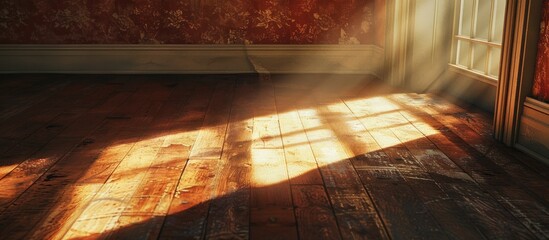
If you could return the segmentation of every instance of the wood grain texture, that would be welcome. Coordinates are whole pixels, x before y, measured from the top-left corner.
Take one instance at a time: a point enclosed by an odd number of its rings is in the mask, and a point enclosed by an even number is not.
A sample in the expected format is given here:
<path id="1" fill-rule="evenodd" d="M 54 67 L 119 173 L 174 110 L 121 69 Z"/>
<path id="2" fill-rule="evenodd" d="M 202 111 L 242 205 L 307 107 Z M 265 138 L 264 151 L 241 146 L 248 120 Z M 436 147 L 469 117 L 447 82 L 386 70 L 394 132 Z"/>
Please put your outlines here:
<path id="1" fill-rule="evenodd" d="M 493 203 L 498 202 L 507 208 L 515 217 L 508 216 L 505 221 L 502 221 L 498 223 L 492 222 L 490 218 L 477 219 L 482 222 L 476 225 L 492 231 L 486 235 L 508 235 L 517 234 L 517 237 L 531 237 L 528 233 L 521 228 L 514 230 L 511 229 L 521 222 L 534 233 L 540 236 L 546 235 L 544 228 L 536 225 L 540 224 L 544 225 L 544 220 L 539 219 L 535 220 L 531 219 L 522 212 L 527 210 L 517 210 L 522 207 L 513 205 L 513 200 L 531 202 L 522 206 L 529 208 L 534 207 L 540 212 L 547 212 L 544 201 L 538 199 L 530 193 L 526 191 L 516 183 L 511 183 L 501 184 L 511 177 L 506 174 L 505 170 L 501 169 L 484 156 L 476 149 L 464 142 L 462 138 L 455 136 L 453 131 L 442 131 L 437 134 L 428 134 L 434 130 L 426 124 L 433 126 L 437 129 L 446 130 L 445 126 L 434 118 L 418 112 L 417 115 L 409 114 L 402 114 L 414 123 L 419 132 L 424 132 L 433 143 L 452 160 L 455 165 L 460 167 L 460 171 L 464 171 L 469 174 L 470 180 L 476 181 L 476 184 L 472 181 L 463 182 L 464 185 L 472 184 L 478 186 L 468 188 L 469 191 L 477 191 L 478 197 L 476 204 L 481 201 L 487 201 L 481 205 L 483 209 L 490 208 L 500 214 L 509 214 L 505 211 L 500 211 L 495 209 L 501 208 Z M 441 179 L 439 180 L 444 186 L 446 182 L 459 182 L 457 178 L 452 179 L 445 176 L 445 180 Z M 454 187 L 449 187 L 447 191 L 451 194 L 457 189 Z M 474 209 L 478 207 L 469 202 L 470 208 Z M 494 198 L 494 200 L 487 200 L 490 198 Z M 477 212 L 482 210 L 471 210 Z M 419 117 L 422 121 L 417 121 Z M 536 215 L 531 217 L 538 218 Z M 439 175 L 440 178 L 445 175 Z M 534 222 L 538 224 L 531 224 Z"/>
<path id="2" fill-rule="evenodd" d="M 333 205 L 336 218 L 340 227 L 341 237 L 346 238 L 388 238 L 381 220 L 374 211 L 375 207 L 370 196 L 366 191 L 360 179 L 351 162 L 352 155 L 348 150 L 348 146 L 338 140 L 339 126 L 329 125 L 334 122 L 324 114 L 322 110 L 308 110 L 299 112 L 312 148 L 319 165 L 329 197 Z M 320 105 L 318 108 L 323 109 Z"/>
<path id="3" fill-rule="evenodd" d="M 306 134 L 298 112 L 294 110 L 300 106 L 296 101 L 304 93 L 286 88 L 275 88 L 276 94 L 276 101 L 280 128 L 289 177 L 291 184 L 323 184 L 316 160 L 312 151 Z"/>
<path id="4" fill-rule="evenodd" d="M 549 235 L 547 166 L 538 165 L 518 151 L 507 148 L 491 139 L 490 115 L 450 102 L 438 96 L 396 91 L 369 78 L 353 76 L 302 75 L 296 76 L 263 74 L 261 79 L 255 75 L 88 75 L 8 75 L 9 79 L 0 81 L 0 99 L 8 101 L 0 111 L 0 193 L 0 236 L 6 239 L 409 239 L 546 239 Z M 20 108 L 12 107 L 8 103 L 21 103 Z"/>
<path id="5" fill-rule="evenodd" d="M 290 184 L 286 163 L 278 119 L 274 85 L 270 79 L 261 79 L 256 90 L 258 95 L 254 99 L 254 114 L 251 153 L 251 168 L 252 172 L 251 177 L 251 222 L 250 237 L 254 238 L 279 239 L 297 239 L 297 232 L 293 208 Z"/>
<path id="6" fill-rule="evenodd" d="M 376 190 L 376 182 L 385 178 L 398 180 L 394 184 L 404 185 L 413 191 L 416 197 L 425 203 L 423 207 L 433 216 L 443 232 L 450 238 L 468 237 L 472 239 L 477 238 L 481 235 L 463 214 L 456 204 L 439 188 L 436 182 L 421 166 L 406 147 L 402 144 L 402 140 L 386 131 L 377 123 L 396 121 L 395 116 L 377 115 L 373 119 L 364 114 L 362 120 L 355 124 L 350 124 L 353 122 L 345 121 L 354 128 L 339 133 L 347 138 L 346 142 L 350 142 L 350 150 L 354 152 L 356 156 L 353 163 L 358 171 L 368 178 L 365 184 L 367 188 L 370 187 Z M 336 104 L 329 108 L 339 116 L 352 116 L 351 111 L 345 104 Z M 391 147 L 381 149 L 376 140 L 387 142 L 390 139 L 382 139 L 378 136 L 391 137 L 393 142 Z M 409 145 L 416 146 L 421 140 L 421 136 L 408 142 Z M 397 123 L 391 130 L 400 128 L 409 123 L 406 121 Z M 370 175 L 375 175 L 375 180 L 371 179 Z M 351 109 L 360 113 L 360 109 Z M 402 133 L 408 137 L 408 133 Z M 340 121 L 338 125 L 344 124 Z M 344 129 L 342 126 L 337 129 Z"/>
<path id="7" fill-rule="evenodd" d="M 335 217 L 334 216 L 331 210 L 331 205 L 324 189 L 322 186 L 314 185 L 307 185 L 303 186 L 296 186 L 292 187 L 293 197 L 296 210 L 296 215 L 299 232 L 302 239 L 341 239 Z"/>
<path id="8" fill-rule="evenodd" d="M 248 98 L 248 94 L 253 86 L 249 84 L 245 83 L 237 83 L 235 90 L 235 94 L 230 114 L 230 118 L 221 158 L 221 167 L 217 174 L 219 180 L 216 191 L 216 195 L 221 197 L 212 200 L 210 209 L 208 215 L 208 220 L 205 234 L 207 239 L 245 239 L 249 238 L 250 230 L 250 203 L 251 185 L 250 181 L 251 171 L 251 155 L 253 124 L 253 99 Z"/>
<path id="9" fill-rule="evenodd" d="M 208 111 L 204 119 L 203 128 L 200 132 L 196 141 L 196 143 L 193 147 L 190 157 L 194 159 L 219 159 L 221 155 L 231 107 L 231 104 L 234 92 L 234 81 L 230 81 L 228 82 L 224 82 L 218 83 L 209 105 Z"/>

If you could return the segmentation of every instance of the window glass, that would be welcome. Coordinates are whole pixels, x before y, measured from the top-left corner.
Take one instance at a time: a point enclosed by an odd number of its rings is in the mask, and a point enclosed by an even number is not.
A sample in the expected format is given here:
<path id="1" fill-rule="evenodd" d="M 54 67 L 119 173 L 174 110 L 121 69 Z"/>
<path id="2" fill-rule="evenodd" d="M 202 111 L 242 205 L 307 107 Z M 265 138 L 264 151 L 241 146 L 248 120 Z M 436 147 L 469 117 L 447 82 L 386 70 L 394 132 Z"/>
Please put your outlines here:
<path id="1" fill-rule="evenodd" d="M 451 63 L 475 73 L 492 78 L 497 78 L 499 74 L 499 70 L 505 10 L 506 4 L 506 0 L 456 0 L 456 19 L 454 42 L 453 48 L 454 58 Z"/>
<path id="2" fill-rule="evenodd" d="M 488 57 L 487 46 L 483 44 L 482 44 L 477 43 L 473 44 L 473 64 L 472 69 L 482 73 L 485 73 L 487 57 Z"/>
<path id="3" fill-rule="evenodd" d="M 488 40 L 490 24 L 491 24 L 491 0 L 478 0 L 477 3 L 477 9 L 475 25 L 475 35 L 472 37 L 479 39 Z"/>
<path id="4" fill-rule="evenodd" d="M 470 59 L 471 58 L 467 56 L 470 56 L 469 51 L 470 53 L 470 46 L 469 42 L 461 40 L 458 40 L 458 47 L 457 64 L 467 68 L 469 68 L 470 62 L 469 64 Z"/>
<path id="5" fill-rule="evenodd" d="M 504 0 L 494 0 L 495 4 L 494 8 L 495 12 L 493 21 L 492 34 L 491 39 L 493 42 L 502 43 L 502 38 L 503 34 L 505 9 L 506 1 Z"/>
<path id="6" fill-rule="evenodd" d="M 468 36 L 472 35 L 471 34 L 471 30 L 473 15 L 473 0 L 462 0 L 461 2 L 459 24 L 459 35 Z"/>
<path id="7" fill-rule="evenodd" d="M 499 48 L 492 48 L 490 52 L 490 57 L 489 70 L 488 74 L 495 77 L 498 77 L 499 73 L 500 59 L 501 49 Z"/>

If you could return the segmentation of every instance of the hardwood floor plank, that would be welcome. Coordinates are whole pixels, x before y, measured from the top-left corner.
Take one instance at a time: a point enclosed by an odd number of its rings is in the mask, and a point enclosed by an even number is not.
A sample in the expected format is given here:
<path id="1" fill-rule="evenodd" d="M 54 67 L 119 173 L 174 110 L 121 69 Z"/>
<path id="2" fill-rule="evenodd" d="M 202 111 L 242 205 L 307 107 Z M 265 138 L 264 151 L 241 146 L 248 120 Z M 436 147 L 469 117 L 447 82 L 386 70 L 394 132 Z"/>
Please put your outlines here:
<path id="1" fill-rule="evenodd" d="M 457 105 L 432 94 L 397 93 L 391 88 L 362 77 L 266 75 L 259 81 L 255 75 L 16 75 L 0 82 L 0 143 L 0 219 L 0 235 L 4 239 L 67 239 L 84 238 L 117 239 L 381 239 L 549 239 L 548 168 L 492 139 L 490 116 L 464 105 Z"/>
<path id="2" fill-rule="evenodd" d="M 78 119 L 82 115 L 82 111 L 72 113 L 70 112 L 60 114 L 55 118 L 46 126 L 38 130 L 30 136 L 17 143 L 10 141 L 7 145 L 12 145 L 10 150 L 0 157 L 3 165 L 0 169 L 0 179 L 2 179 L 21 164 L 30 161 L 33 156 L 37 156 L 40 150 L 67 128 L 67 125 L 69 125 Z M 42 157 L 33 157 L 37 159 Z"/>
<path id="3" fill-rule="evenodd" d="M 329 123 L 335 131 L 340 141 L 346 143 L 348 151 L 355 156 L 352 162 L 360 175 L 366 188 L 376 203 L 380 205 L 379 212 L 384 218 L 387 228 L 393 237 L 421 235 L 425 237 L 436 238 L 446 238 L 448 234 L 469 234 L 468 225 L 457 226 L 453 225 L 447 226 L 439 224 L 442 214 L 446 216 L 451 214 L 439 213 L 439 209 L 433 208 L 427 204 L 431 199 L 426 199 L 425 196 L 416 195 L 416 191 L 407 179 L 402 176 L 402 171 L 405 170 L 414 173 L 421 170 L 410 161 L 394 161 L 391 155 L 401 156 L 408 153 L 400 146 L 401 142 L 395 136 L 386 131 L 397 125 L 402 124 L 395 121 L 391 116 L 394 112 L 384 113 L 389 117 L 378 119 L 381 115 L 376 116 L 376 121 L 369 121 L 366 114 L 363 119 L 356 119 L 350 109 L 342 102 L 336 102 L 322 109 L 321 114 L 329 119 Z M 385 138 L 377 138 L 392 147 L 382 150 L 370 133 Z M 422 221 L 421 226 L 431 226 L 431 228 L 422 229 L 413 227 L 418 221 Z M 434 189 L 433 195 L 441 196 L 441 190 Z M 412 219 L 416 222 L 404 222 L 399 218 Z M 382 105 L 377 105 L 379 111 L 386 112 Z M 377 121 L 390 126 L 384 129 Z M 414 209 L 424 209 L 419 213 L 413 213 Z M 393 196 L 385 196 L 386 192 L 391 192 Z M 452 224 L 458 223 L 456 216 Z M 393 191 L 381 191 L 387 188 Z M 455 207 L 448 203 L 448 208 Z M 388 201 L 391 197 L 396 200 Z M 397 221 L 399 226 L 394 226 Z M 371 133 L 368 129 L 372 128 Z M 403 203 L 407 205 L 398 205 Z"/>
<path id="4" fill-rule="evenodd" d="M 52 144 L 62 148 L 52 150 L 51 156 L 62 153 L 69 154 L 65 157 L 61 158 L 52 157 L 51 160 L 44 161 L 40 164 L 35 164 L 31 165 L 35 171 L 44 171 L 39 174 L 29 175 L 36 179 L 38 184 L 34 185 L 28 190 L 22 196 L 6 213 L 2 214 L 2 218 L 10 219 L 10 224 L 5 226 L 17 226 L 23 224 L 17 220 L 21 220 L 25 222 L 23 230 L 17 234 L 25 234 L 38 222 L 45 216 L 49 209 L 54 207 L 58 198 L 63 195 L 56 193 L 62 193 L 68 188 L 66 184 L 70 184 L 79 177 L 80 171 L 71 171 L 57 166 L 67 164 L 70 166 L 73 162 L 79 162 L 86 166 L 86 161 L 93 161 L 98 154 L 96 150 L 89 152 L 80 151 L 84 146 L 88 146 L 94 142 L 89 138 L 84 138 L 88 133 L 94 131 L 99 124 L 103 122 L 103 118 L 99 118 L 95 117 L 89 118 L 88 114 L 83 114 L 76 123 L 71 125 L 61 133 L 57 139 L 72 139 L 68 146 Z M 27 214 L 26 218 L 20 219 L 10 216 L 10 212 L 15 212 L 24 211 L 22 208 L 38 205 L 42 206 L 32 213 L 34 214 Z M 88 111 L 88 113 L 101 108 L 90 99 L 80 102 L 90 104 L 90 106 L 97 105 Z M 49 187 L 60 181 L 62 187 L 53 188 Z M 47 198 L 37 197 L 42 195 L 47 195 Z M 71 150 L 76 147 L 74 155 Z M 80 168 L 82 172 L 88 169 Z M 34 171 L 29 168 L 28 173 Z M 71 169 L 75 170 L 73 164 Z M 99 94 L 97 96 L 101 97 L 103 95 Z M 99 99 L 99 103 L 104 99 Z M 29 181 L 26 183 L 31 183 L 34 181 Z M 14 232 L 12 236 L 17 236 Z"/>
<path id="5" fill-rule="evenodd" d="M 300 121 L 298 113 L 294 111 L 295 112 L 287 113 L 281 116 L 280 120 L 285 157 L 287 160 L 287 166 L 291 185 L 307 184 L 323 184 L 321 176 L 315 159 Z"/>
<path id="6" fill-rule="evenodd" d="M 370 118 L 366 115 L 361 115 L 361 120 L 348 121 L 340 120 L 336 127 L 340 133 L 343 142 L 347 142 L 352 152 L 357 156 L 353 162 L 354 165 L 361 173 L 362 169 L 368 170 L 365 173 L 379 169 L 380 173 L 386 172 L 397 175 L 388 178 L 398 180 L 400 184 L 407 185 L 423 203 L 424 208 L 428 210 L 440 225 L 446 235 L 452 238 L 458 238 L 466 236 L 470 239 L 483 239 L 482 234 L 478 232 L 473 224 L 469 223 L 469 219 L 461 213 L 461 209 L 439 188 L 437 184 L 420 166 L 396 136 L 387 131 L 403 124 L 395 121 L 390 112 L 387 118 L 377 114 L 375 118 Z M 334 104 L 328 108 L 334 116 L 339 116 L 343 119 L 348 119 L 352 113 L 346 105 L 340 104 Z M 378 139 L 391 147 L 382 148 L 376 143 Z M 374 173 L 369 173 L 376 175 L 376 179 L 382 178 L 383 174 L 379 176 Z M 344 128 L 343 123 L 351 127 Z M 379 139 L 380 135 L 388 138 Z M 366 183 L 367 189 L 370 183 Z M 388 140 L 396 141 L 390 143 Z M 398 174 L 392 172 L 396 170 Z M 358 111 L 361 109 L 352 109 Z"/>
<path id="7" fill-rule="evenodd" d="M 3 178 L 0 182 L 2 186 L 2 194 L 0 204 L 0 212 L 4 212 L 12 203 L 18 199 L 21 194 L 46 172 L 48 167 L 52 165 L 64 157 L 67 153 L 64 149 L 73 149 L 81 139 L 69 138 L 59 138 L 54 140 L 37 154 L 36 153 L 36 158 L 32 158 L 19 165 L 11 172 Z"/>
<path id="8" fill-rule="evenodd" d="M 134 134 L 126 132 L 121 132 L 111 128 L 107 124 L 89 136 L 96 141 L 96 143 L 87 145 L 81 145 L 77 149 L 64 159 L 56 164 L 51 170 L 53 176 L 63 176 L 49 180 L 54 186 L 58 182 L 62 182 L 65 187 L 61 188 L 55 195 L 59 198 L 51 202 L 50 210 L 43 212 L 44 216 L 29 233 L 28 237 L 32 239 L 61 239 L 95 196 L 120 162 L 127 154 L 133 146 L 133 142 L 110 145 L 119 138 L 131 139 Z M 37 201 L 42 201 L 44 200 L 31 197 Z"/>
<path id="9" fill-rule="evenodd" d="M 245 82 L 243 83 L 237 83 L 234 100 L 232 105 L 226 139 L 224 143 L 220 169 L 217 174 L 219 180 L 216 191 L 217 198 L 211 200 L 205 237 L 208 239 L 249 239 L 250 233 L 250 197 L 251 191 L 250 187 L 252 155 L 251 157 L 253 122 L 253 105 L 254 99 L 250 99 L 250 93 L 254 90 L 253 86 Z"/>
<path id="10" fill-rule="evenodd" d="M 301 186 L 292 186 L 293 199 L 294 199 L 296 215 L 300 238 L 303 239 L 340 239 L 339 229 L 332 211 L 331 205 L 324 189 L 321 185 L 303 185 Z"/>
<path id="11" fill-rule="evenodd" d="M 532 196 L 521 187 L 514 184 L 501 184 L 513 178 L 505 174 L 503 170 L 491 163 L 480 153 L 462 141 L 462 139 L 454 135 L 452 131 L 446 131 L 442 133 L 434 134 L 429 134 L 437 131 L 433 129 L 444 129 L 444 125 L 438 122 L 432 116 L 420 113 L 403 113 L 403 115 L 413 122 L 415 127 L 420 131 L 426 134 L 429 139 L 451 159 L 475 180 L 483 190 L 488 192 L 501 204 L 507 208 L 516 219 L 523 223 L 525 227 L 542 238 L 547 235 L 546 229 L 547 219 L 539 214 L 526 214 L 522 213 L 527 209 L 519 210 L 521 206 L 536 207 L 538 213 L 547 213 L 546 203 L 542 200 L 541 201 Z M 518 233 L 525 232 L 518 227 L 514 226 L 517 225 L 511 222 L 507 224 L 517 228 L 513 230 Z M 500 229 L 502 235 L 507 235 L 504 229 Z M 514 200 L 522 203 L 519 205 L 513 204 Z M 522 204 L 527 201 L 531 204 Z M 527 232 L 522 234 L 528 236 Z M 496 205 L 492 207 L 498 208 Z"/>
<path id="12" fill-rule="evenodd" d="M 117 230 L 108 236 L 108 238 L 115 239 L 156 239 L 159 234 L 170 206 L 176 188 L 176 184 L 180 178 L 184 167 L 189 156 L 191 147 L 195 142 L 198 132 L 191 130 L 199 126 L 190 124 L 182 128 L 182 125 L 176 124 L 172 124 L 179 118 L 178 114 L 186 111 L 186 102 L 196 100 L 196 94 L 193 99 L 190 90 L 195 89 L 193 85 L 185 84 L 181 84 L 176 87 L 162 107 L 155 116 L 152 124 L 154 129 L 161 129 L 159 132 L 165 132 L 165 138 L 157 155 L 151 166 L 146 171 L 146 175 L 133 195 L 117 222 Z M 162 128 L 157 128 L 156 125 L 162 126 Z"/>
<path id="13" fill-rule="evenodd" d="M 234 91 L 234 81 L 225 81 L 217 84 L 216 89 L 209 105 L 208 111 L 204 119 L 203 126 L 198 136 L 197 143 L 193 146 L 190 157 L 192 159 L 220 159 L 222 152 L 223 144 L 225 137 Z"/>
<path id="14" fill-rule="evenodd" d="M 457 204 L 475 221 L 476 225 L 483 234 L 487 236 L 501 236 L 503 235 L 528 237 L 528 233 L 524 231 L 510 215 L 498 205 L 495 200 L 481 190 L 472 179 L 457 166 L 445 155 L 439 150 L 416 129 L 409 124 L 403 125 L 395 124 L 390 128 L 408 150 L 409 149 L 411 154 L 451 198 L 455 199 Z M 474 214 L 480 211 L 488 211 L 492 214 L 497 214 L 506 222 L 494 223 L 490 217 Z M 452 184 L 468 186 L 466 188 L 471 192 L 463 192 L 455 189 Z M 401 116 L 392 113 L 391 121 L 408 121 Z M 473 193 L 478 202 L 473 203 L 467 200 Z M 387 101 L 387 104 L 393 104 L 387 99 L 378 101 Z M 377 120 L 384 120 L 381 116 L 377 116 Z M 411 122 L 421 122 L 421 118 Z M 478 209 L 480 204 L 485 208 Z M 422 139 L 418 144 L 417 139 Z M 383 102 L 378 102 L 375 104 L 380 104 Z"/>
<path id="15" fill-rule="evenodd" d="M 295 217 L 292 204 L 290 187 L 282 149 L 252 149 L 251 200 L 251 204 L 250 235 L 252 239 L 261 238 L 266 236 L 269 239 L 293 239 L 297 238 L 297 231 L 295 225 Z"/>
<path id="16" fill-rule="evenodd" d="M 249 239 L 250 231 L 250 190 L 249 185 L 250 169 L 249 165 L 237 165 L 229 164 L 223 166 L 219 171 L 219 177 L 224 180 L 219 182 L 216 198 L 211 200 L 206 230 L 206 239 Z"/>
<path id="17" fill-rule="evenodd" d="M 296 227 L 296 220 L 293 208 L 269 207 L 263 208 L 252 208 L 250 220 L 250 239 L 266 239 L 279 240 L 286 239 L 290 240 L 297 239 L 298 235 Z"/>
<path id="18" fill-rule="evenodd" d="M 410 144 L 409 140 L 416 138 L 423 138 L 424 135 L 413 126 L 412 124 L 399 126 L 392 129 L 404 144 L 423 167 L 433 175 L 435 179 L 444 189 L 449 195 L 470 194 L 462 192 L 455 193 L 456 189 L 447 185 L 455 183 L 462 185 L 470 186 L 468 190 L 475 191 L 478 196 L 483 196 L 480 201 L 485 201 L 484 205 L 488 207 L 493 211 L 502 216 L 508 216 L 505 223 L 500 223 L 499 226 L 488 218 L 472 214 L 470 216 L 477 216 L 476 220 L 478 225 L 487 236 L 511 234 L 511 231 L 519 236 L 528 236 L 528 232 L 524 229 L 517 225 L 516 220 L 509 216 L 509 213 L 500 209 L 497 205 L 494 200 L 490 200 L 491 196 L 486 194 L 473 182 L 471 177 L 465 173 L 443 153 L 435 147 L 435 145 L 424 139 L 422 144 Z M 428 139 L 432 139 L 439 132 L 427 124 L 423 124 L 424 129 Z M 466 210 L 470 213 L 478 211 L 477 206 L 473 205 L 468 205 Z M 413 124 L 421 124 L 424 120 L 420 118 L 409 119 Z M 414 115 L 406 111 L 402 111 L 402 115 Z M 516 227 L 512 230 L 508 230 L 510 226 Z M 501 227 L 502 224 L 508 225 L 508 227 Z M 445 150 L 443 146 L 438 146 Z M 464 207 L 466 204 L 461 203 Z M 401 120 L 406 122 L 406 119 Z"/>
<path id="19" fill-rule="evenodd" d="M 117 229 L 107 237 L 111 239 L 156 239 L 159 235 L 176 187 L 175 183 L 178 181 L 189 154 L 190 150 L 188 146 L 171 146 L 166 148 L 161 148 L 147 174 L 139 185 L 139 187 L 133 195 L 128 204 L 117 221 Z"/>
<path id="20" fill-rule="evenodd" d="M 71 97 L 76 100 L 84 97 L 89 90 L 96 90 L 99 96 L 103 96 L 113 92 L 111 88 L 105 86 L 101 86 L 96 89 L 88 87 L 74 88 L 74 95 L 70 94 L 59 94 L 55 96 L 49 101 L 43 104 L 39 104 L 36 108 L 28 109 L 35 111 L 35 115 L 32 115 L 32 111 L 23 113 L 22 119 L 26 119 L 22 121 L 18 119 L 8 122 L 6 130 L 2 132 L 2 138 L 7 139 L 9 143 L 5 145 L 5 151 L 0 152 L 0 158 L 3 166 L 0 169 L 0 178 L 2 178 L 21 163 L 27 161 L 32 155 L 36 153 L 49 142 L 63 132 L 67 132 L 66 128 L 71 125 L 83 115 L 90 107 L 78 104 L 73 101 L 68 101 L 55 105 L 59 98 Z M 94 99 L 88 99 L 87 105 L 99 102 L 101 98 Z"/>
<path id="21" fill-rule="evenodd" d="M 184 170 L 180 179 L 176 181 L 176 186 L 175 193 L 172 198 L 159 237 L 163 239 L 168 238 L 200 239 L 204 236 L 208 212 L 211 202 L 209 202 L 217 196 L 215 191 L 217 183 L 215 174 L 218 172 L 221 165 L 216 161 L 189 160 Z M 169 111 L 165 112 L 166 116 L 173 116 L 167 118 L 174 120 L 174 127 L 178 127 L 181 123 L 185 126 L 182 130 L 177 129 L 169 136 L 165 143 L 165 147 L 174 146 L 192 148 L 196 142 L 200 129 L 204 125 L 202 121 L 206 116 L 212 95 L 215 89 L 206 84 L 200 83 L 195 89 L 189 101 L 181 112 L 175 115 Z M 177 151 L 169 153 L 174 157 L 179 157 L 181 153 Z M 164 124 L 160 124 L 159 128 L 163 129 Z"/>
<path id="22" fill-rule="evenodd" d="M 21 77 L 15 81 L 6 81 L 7 85 L 3 86 L 0 89 L 5 90 L 0 92 L 0 122 L 15 116 L 24 111 L 56 94 L 59 90 L 66 86 L 69 82 L 61 77 Z"/>
<path id="23" fill-rule="evenodd" d="M 334 208 L 335 214 L 342 236 L 346 238 L 352 236 L 359 239 L 371 237 L 381 239 L 389 238 L 378 215 L 374 214 L 375 210 L 374 204 L 362 184 L 358 175 L 350 161 L 352 158 L 338 140 L 333 128 L 328 125 L 329 120 L 322 120 L 322 116 L 315 110 L 310 109 L 299 111 L 302 122 L 313 152 L 320 167 L 320 169 L 329 198 Z M 367 221 L 366 225 L 363 221 Z"/>
<path id="24" fill-rule="evenodd" d="M 135 137 L 136 133 L 120 131 L 113 122 L 107 119 L 99 128 L 89 135 L 66 157 L 62 159 L 49 170 L 49 174 L 45 175 L 44 181 L 49 182 L 43 187 L 33 187 L 27 192 L 46 192 L 50 191 L 48 186 L 55 185 L 60 182 L 62 187 L 56 187 L 57 194 L 49 193 L 53 195 L 57 195 L 58 199 L 50 201 L 34 197 L 35 194 L 27 194 L 27 199 L 49 204 L 51 210 L 37 213 L 34 220 L 42 219 L 30 233 L 31 238 L 51 238 L 56 239 L 61 238 L 97 192 L 121 160 L 133 146 L 131 139 Z M 128 99 L 130 93 L 117 90 L 112 96 L 88 111 L 90 115 L 108 114 L 125 103 L 132 104 L 136 97 Z M 87 119 L 82 123 L 90 123 Z M 122 105 L 122 109 L 129 105 Z M 28 224 L 29 228 L 34 225 Z"/>
<path id="25" fill-rule="evenodd" d="M 258 82 L 258 96 L 253 106 L 254 110 L 251 157 L 251 211 L 250 234 L 251 238 L 262 238 L 266 232 L 269 239 L 297 239 L 297 233 L 296 226 L 289 223 L 295 222 L 290 185 L 278 119 L 275 100 L 273 83 L 269 79 Z M 280 219 L 285 221 L 283 222 L 275 221 L 275 225 L 270 221 L 264 221 L 267 219 Z"/>
<path id="26" fill-rule="evenodd" d="M 86 135 L 95 129 L 101 123 L 102 119 L 90 118 L 84 110 L 79 110 L 74 113 L 61 114 L 54 123 L 43 129 L 39 130 L 31 136 L 30 141 L 38 141 L 32 146 L 40 146 L 44 142 L 48 143 L 43 148 L 28 158 L 19 160 L 20 162 L 7 167 L 2 168 L 0 183 L 6 187 L 0 202 L 0 212 L 3 212 L 11 204 L 52 166 L 61 159 L 80 143 Z M 103 100 L 99 99 L 94 100 L 88 99 L 89 105 L 93 105 Z M 111 88 L 103 88 L 104 92 L 112 92 Z M 78 104 L 76 109 L 81 109 Z M 18 158 L 10 159 L 12 161 Z M 78 129 L 77 134 L 75 129 Z"/>
<path id="27" fill-rule="evenodd" d="M 549 179 L 546 177 L 542 177 L 537 174 L 528 174 L 533 170 L 530 169 L 519 159 L 514 158 L 512 153 L 508 149 L 508 148 L 497 142 L 492 138 L 482 137 L 482 134 L 472 134 L 464 135 L 463 132 L 470 132 L 469 128 L 453 115 L 447 113 L 452 112 L 466 112 L 467 110 L 463 109 L 440 98 L 435 98 L 432 95 L 420 96 L 425 98 L 425 101 L 437 103 L 429 107 L 433 111 L 439 116 L 438 120 L 452 131 L 463 139 L 466 139 L 467 144 L 484 154 L 488 159 L 499 166 L 514 178 L 521 179 L 522 184 L 536 192 L 542 194 L 541 198 L 548 199 L 549 197 L 549 192 L 545 186 L 549 183 Z M 483 140 L 490 143 L 493 147 L 486 151 L 481 151 L 485 149 L 479 146 L 478 142 Z M 535 171 L 539 171 L 543 172 L 542 176 L 549 174 L 549 166 L 544 166 L 538 169 L 532 169 Z"/>
<path id="28" fill-rule="evenodd" d="M 128 117 L 127 122 L 122 129 L 132 131 L 139 130 L 135 144 L 109 177 L 105 184 L 103 184 L 94 198 L 90 201 L 89 205 L 85 208 L 64 237 L 67 238 L 75 237 L 104 236 L 110 234 L 117 226 L 117 222 L 130 202 L 131 198 L 136 191 L 160 149 L 163 142 L 166 136 L 156 136 L 145 129 L 146 123 L 152 121 L 152 117 L 156 112 L 157 108 L 151 108 L 146 103 L 158 101 L 169 96 L 163 92 L 168 91 L 160 85 L 152 84 L 144 84 L 131 98 L 131 104 L 124 106 L 115 112 L 127 114 Z M 119 127 L 121 123 L 113 122 L 114 127 Z"/>
<path id="29" fill-rule="evenodd" d="M 15 141 L 22 139 L 28 136 L 45 125 L 61 113 L 66 109 L 76 106 L 74 100 L 82 98 L 95 89 L 96 85 L 94 83 L 86 82 L 77 82 L 71 81 L 68 85 L 62 88 L 49 98 L 42 102 L 33 105 L 33 106 L 3 122 L 0 128 L 1 137 L 11 139 Z"/>
<path id="30" fill-rule="evenodd" d="M 312 151 L 299 116 L 298 109 L 301 106 L 295 102 L 300 96 L 300 91 L 294 91 L 290 92 L 286 89 L 276 89 L 276 98 L 279 122 L 284 153 L 291 185 L 302 184 L 315 184 L 322 185 L 323 183 L 318 167 L 317 163 Z"/>
<path id="31" fill-rule="evenodd" d="M 146 173 L 145 169 L 149 168 L 155 158 L 164 139 L 162 138 L 147 139 L 137 142 L 112 174 L 109 179 L 101 188 L 94 199 L 90 203 L 90 204 L 82 213 L 64 237 L 69 238 L 88 237 L 105 233 L 114 230 L 117 222 L 124 209 L 127 207 L 131 197 L 137 189 L 139 185 Z"/>
<path id="32" fill-rule="evenodd" d="M 159 239 L 203 239 L 205 235 L 205 230 L 210 203 L 210 201 L 216 197 L 215 193 L 216 185 L 216 174 L 219 170 L 220 165 L 218 161 L 211 161 L 197 160 L 189 159 L 180 179 L 159 237 Z"/>

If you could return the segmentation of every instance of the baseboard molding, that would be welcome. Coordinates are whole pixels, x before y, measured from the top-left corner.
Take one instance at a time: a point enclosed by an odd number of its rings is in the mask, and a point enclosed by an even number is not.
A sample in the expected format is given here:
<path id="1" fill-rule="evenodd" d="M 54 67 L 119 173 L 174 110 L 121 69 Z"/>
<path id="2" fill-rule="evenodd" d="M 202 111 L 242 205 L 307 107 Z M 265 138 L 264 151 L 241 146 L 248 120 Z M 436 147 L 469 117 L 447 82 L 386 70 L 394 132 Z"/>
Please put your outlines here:
<path id="1" fill-rule="evenodd" d="M 524 110 L 520 122 L 520 126 L 518 140 L 516 147 L 521 150 L 546 163 L 549 164 L 549 104 L 531 98 L 527 98 L 524 104 Z"/>
<path id="2" fill-rule="evenodd" d="M 378 77 L 382 75 L 384 52 L 383 48 L 373 45 L 0 45 L 0 73 L 106 73 L 110 74 L 123 73 L 223 73 L 253 73 L 259 68 L 270 73 L 327 73 L 350 74 L 370 74 Z"/>

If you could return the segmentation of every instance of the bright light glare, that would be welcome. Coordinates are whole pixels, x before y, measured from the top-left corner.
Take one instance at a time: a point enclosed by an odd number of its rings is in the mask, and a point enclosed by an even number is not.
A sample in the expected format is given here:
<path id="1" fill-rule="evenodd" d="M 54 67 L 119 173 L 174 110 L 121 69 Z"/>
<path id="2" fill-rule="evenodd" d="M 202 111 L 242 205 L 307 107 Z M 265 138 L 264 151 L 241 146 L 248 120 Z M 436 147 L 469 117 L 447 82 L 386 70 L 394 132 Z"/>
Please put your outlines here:
<path id="1" fill-rule="evenodd" d="M 288 180 L 288 173 L 287 173 L 285 161 L 282 149 L 252 149 L 252 185 L 255 187 L 263 187 L 275 184 L 284 181 Z"/>

